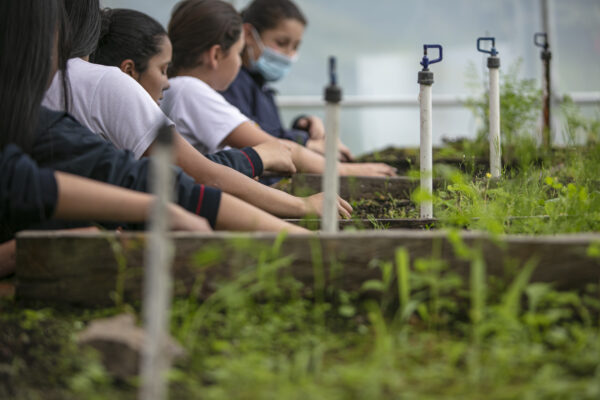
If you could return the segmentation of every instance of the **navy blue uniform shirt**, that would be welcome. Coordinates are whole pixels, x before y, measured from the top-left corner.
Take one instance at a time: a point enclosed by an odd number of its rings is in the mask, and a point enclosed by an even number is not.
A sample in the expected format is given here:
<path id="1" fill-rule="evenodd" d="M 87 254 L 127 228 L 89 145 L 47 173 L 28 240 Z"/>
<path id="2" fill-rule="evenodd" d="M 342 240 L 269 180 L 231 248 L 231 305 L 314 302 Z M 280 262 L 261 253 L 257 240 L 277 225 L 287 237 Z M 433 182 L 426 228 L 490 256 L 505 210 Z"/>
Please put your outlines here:
<path id="1" fill-rule="evenodd" d="M 57 184 L 52 170 L 39 168 L 35 162 L 15 145 L 9 143 L 0 153 L 0 243 L 12 238 L 16 232 L 38 223 L 44 222 L 52 217 L 57 203 Z"/>
<path id="2" fill-rule="evenodd" d="M 235 106 L 246 116 L 255 122 L 266 132 L 278 138 L 287 139 L 305 145 L 309 137 L 308 132 L 298 129 L 285 129 L 282 125 L 278 109 L 274 99 L 275 90 L 267 85 L 261 75 L 250 72 L 247 68 L 242 67 L 237 77 L 227 90 L 221 93 L 228 102 Z"/>

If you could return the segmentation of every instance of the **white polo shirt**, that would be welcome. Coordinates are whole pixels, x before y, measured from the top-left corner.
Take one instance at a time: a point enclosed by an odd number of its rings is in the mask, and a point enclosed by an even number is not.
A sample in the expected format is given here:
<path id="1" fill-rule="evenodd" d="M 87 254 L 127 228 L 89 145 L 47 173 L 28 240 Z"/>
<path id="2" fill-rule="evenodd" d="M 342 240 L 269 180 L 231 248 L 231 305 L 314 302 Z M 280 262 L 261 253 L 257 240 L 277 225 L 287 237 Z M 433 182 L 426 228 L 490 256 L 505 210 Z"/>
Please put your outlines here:
<path id="1" fill-rule="evenodd" d="M 170 87 L 165 93 L 160 106 L 163 111 L 175 124 L 177 131 L 197 149 L 204 154 L 213 153 L 224 148 L 222 143 L 227 136 L 241 124 L 250 120 L 234 106 L 227 102 L 225 98 L 203 81 L 193 77 L 183 76 L 169 79 Z"/>
<path id="2" fill-rule="evenodd" d="M 160 126 L 165 123 L 173 124 L 160 109 L 158 105 L 140 84 L 116 67 L 111 67 L 90 63 L 78 58 L 69 59 L 67 69 L 70 104 L 67 111 L 84 126 L 113 143 L 117 148 L 131 150 L 138 160 L 154 141 Z M 62 79 L 62 74 L 57 73 L 50 87 L 46 93 L 42 105 L 51 109 L 59 111 L 65 111 Z"/>

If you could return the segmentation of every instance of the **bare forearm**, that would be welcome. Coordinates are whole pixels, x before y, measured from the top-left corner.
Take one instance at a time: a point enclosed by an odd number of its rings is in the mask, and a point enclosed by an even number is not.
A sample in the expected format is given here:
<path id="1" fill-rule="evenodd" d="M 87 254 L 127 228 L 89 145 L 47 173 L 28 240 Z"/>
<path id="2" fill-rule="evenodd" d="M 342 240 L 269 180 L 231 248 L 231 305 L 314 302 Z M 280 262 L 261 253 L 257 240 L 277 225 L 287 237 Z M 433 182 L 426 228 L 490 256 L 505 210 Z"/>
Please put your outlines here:
<path id="1" fill-rule="evenodd" d="M 232 131 L 228 137 L 224 140 L 224 144 L 238 148 L 245 146 L 255 146 L 270 141 L 280 140 L 280 143 L 284 143 L 292 151 L 292 160 L 297 171 L 307 173 L 321 173 L 324 171 L 325 163 L 323 156 L 294 142 L 283 139 L 278 139 L 265 132 L 252 122 L 245 122 Z"/>
<path id="2" fill-rule="evenodd" d="M 140 223 L 148 220 L 155 197 L 149 194 L 130 190 L 115 186 L 67 174 L 55 172 L 58 188 L 58 199 L 55 211 L 54 218 L 73 220 L 115 221 L 122 222 Z M 167 206 L 171 230 L 184 231 L 211 231 L 209 223 L 203 218 L 189 212 L 177 205 L 172 203 Z"/>
<path id="3" fill-rule="evenodd" d="M 299 172 L 319 174 L 323 173 L 325 168 L 325 160 L 323 156 L 296 143 L 291 142 L 289 146 L 292 146 L 292 158 L 294 163 L 296 167 Z"/>
<path id="4" fill-rule="evenodd" d="M 263 210 L 274 215 L 282 217 L 302 217 L 307 213 L 304 201 L 300 198 L 288 194 L 284 192 L 264 185 L 241 174 L 221 166 L 215 165 L 207 175 L 211 185 L 220 189 L 224 192 L 234 196 Z M 191 175 L 196 179 L 196 174 Z M 206 175 L 202 173 L 197 175 Z"/>
<path id="5" fill-rule="evenodd" d="M 287 223 L 245 202 L 224 193 L 221 199 L 221 203 L 217 217 L 216 228 L 220 230 L 251 231 L 256 231 L 279 232 L 284 230 L 293 233 L 306 233 L 306 230 L 297 226 Z"/>
<path id="6" fill-rule="evenodd" d="M 58 186 L 58 200 L 54 216 L 56 218 L 74 220 L 92 220 L 138 222 L 145 221 L 153 199 L 150 195 L 125 189 L 102 183 L 67 174 L 55 172 Z"/>
<path id="7" fill-rule="evenodd" d="M 217 188 L 274 215 L 284 217 L 301 217 L 307 214 L 307 208 L 305 202 L 299 198 L 261 184 L 232 169 L 219 165 L 208 160 L 181 137 L 176 134 L 176 162 L 186 173 L 194 178 L 196 182 Z"/>

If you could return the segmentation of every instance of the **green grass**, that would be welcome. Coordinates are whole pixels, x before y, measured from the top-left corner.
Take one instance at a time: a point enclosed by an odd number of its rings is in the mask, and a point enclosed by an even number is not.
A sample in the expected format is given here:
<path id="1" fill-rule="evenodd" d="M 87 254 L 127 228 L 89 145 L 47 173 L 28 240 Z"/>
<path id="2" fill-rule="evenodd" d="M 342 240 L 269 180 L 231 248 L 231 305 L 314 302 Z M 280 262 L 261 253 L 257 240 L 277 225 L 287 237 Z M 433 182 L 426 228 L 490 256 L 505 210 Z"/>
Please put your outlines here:
<path id="1" fill-rule="evenodd" d="M 591 232 L 600 231 L 600 182 L 597 178 L 596 171 L 600 170 L 600 146 L 594 145 L 576 152 L 564 151 L 559 162 L 548 157 L 541 165 L 533 164 L 520 166 L 521 171 L 509 171 L 498 181 L 486 178 L 476 180 L 456 170 L 448 169 L 442 174 L 448 183 L 444 189 L 436 192 L 434 198 L 435 216 L 442 221 L 441 226 L 456 227 L 464 227 L 498 233 L 554 234 L 558 233 Z M 551 169 L 545 166 L 555 165 Z"/>
<path id="2" fill-rule="evenodd" d="M 273 247 L 252 248 L 239 244 L 248 251 L 246 266 L 235 280 L 223 281 L 205 301 L 197 301 L 200 289 L 190 297 L 177 299 L 173 304 L 171 331 L 190 355 L 170 372 L 171 398 L 235 399 L 299 399 L 303 398 L 350 399 L 378 398 L 385 399 L 408 398 L 504 399 L 513 398 L 550 399 L 564 398 L 597 399 L 600 394 L 600 286 L 594 281 L 582 293 L 556 291 L 550 284 L 528 282 L 537 265 L 534 258 L 502 279 L 487 276 L 479 247 L 465 245 L 455 233 L 449 234 L 456 253 L 471 265 L 470 278 L 462 279 L 438 258 L 440 248 L 427 258 L 413 259 L 405 248 L 398 248 L 394 262 L 373 262 L 370 267 L 381 270 L 381 279 L 365 282 L 359 291 L 348 293 L 318 279 L 312 284 L 304 285 L 292 277 L 293 260 L 280 254 L 281 239 Z M 3 303 L 1 326 L 10 322 L 19 329 L 4 331 L 2 346 L 29 343 L 29 351 L 16 351 L 12 361 L 11 398 L 47 398 L 47 393 L 56 393 L 57 398 L 135 398 L 136 381 L 113 382 L 91 353 L 77 351 L 73 337 L 91 317 L 113 313 L 117 310 L 81 311 L 23 310 L 11 303 Z M 198 254 L 197 260 L 207 264 L 221 257 L 212 248 Z M 592 245 L 589 256 L 600 257 L 600 250 Z M 320 263 L 315 263 L 315 276 L 322 275 Z"/>

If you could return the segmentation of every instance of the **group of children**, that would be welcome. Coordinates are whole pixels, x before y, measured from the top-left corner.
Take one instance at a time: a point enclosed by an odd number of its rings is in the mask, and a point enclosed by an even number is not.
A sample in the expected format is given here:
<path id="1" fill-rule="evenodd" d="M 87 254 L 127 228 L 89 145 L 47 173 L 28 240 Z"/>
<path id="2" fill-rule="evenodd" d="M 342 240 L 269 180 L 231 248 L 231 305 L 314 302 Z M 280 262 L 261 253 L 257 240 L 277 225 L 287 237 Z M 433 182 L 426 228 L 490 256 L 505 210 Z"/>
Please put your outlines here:
<path id="1" fill-rule="evenodd" d="M 254 0 L 241 15 L 228 3 L 221 0 L 182 0 L 174 9 L 167 31 L 150 17 L 138 11 L 121 9 L 100 9 L 99 0 L 7 0 L 0 3 L 0 143 L 2 173 L 0 179 L 0 244 L 0 277 L 15 268 L 10 259 L 14 251 L 14 233 L 28 227 L 45 227 L 52 218 L 54 227 L 67 226 L 55 220 L 115 221 L 121 224 L 142 222 L 146 219 L 153 200 L 148 194 L 149 160 L 159 128 L 167 124 L 173 130 L 174 146 L 175 203 L 170 209 L 173 230 L 204 231 L 212 229 L 304 232 L 302 228 L 284 222 L 280 217 L 300 217 L 321 213 L 323 196 L 297 197 L 258 182 L 264 171 L 323 173 L 324 130 L 322 120 L 312 116 L 300 116 L 289 130 L 283 127 L 268 83 L 283 78 L 293 63 L 307 20 L 291 0 Z M 390 176 L 396 172 L 385 164 L 348 163 L 354 158 L 346 146 L 339 144 L 340 174 L 349 175 Z M 341 197 L 337 204 L 340 215 L 349 218 L 352 208 Z"/>

